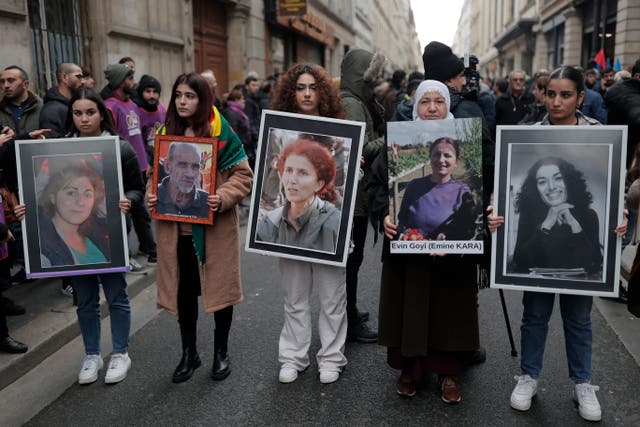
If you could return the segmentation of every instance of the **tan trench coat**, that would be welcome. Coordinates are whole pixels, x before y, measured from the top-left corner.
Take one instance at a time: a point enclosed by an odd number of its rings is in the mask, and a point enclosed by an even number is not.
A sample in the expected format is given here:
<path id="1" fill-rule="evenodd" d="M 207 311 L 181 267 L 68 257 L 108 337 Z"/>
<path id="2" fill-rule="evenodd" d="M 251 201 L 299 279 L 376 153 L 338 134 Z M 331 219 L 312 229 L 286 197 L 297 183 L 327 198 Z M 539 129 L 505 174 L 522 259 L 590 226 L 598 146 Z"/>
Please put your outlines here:
<path id="1" fill-rule="evenodd" d="M 222 211 L 215 213 L 214 224 L 206 227 L 205 241 L 206 261 L 204 267 L 200 265 L 200 276 L 202 300 L 205 312 L 214 312 L 231 305 L 239 304 L 243 299 L 240 272 L 239 225 L 236 207 L 237 203 L 250 193 L 253 175 L 248 162 L 245 160 L 234 166 L 216 175 L 216 194 L 220 195 L 222 202 Z M 177 299 L 179 274 L 177 257 L 178 223 L 167 221 L 156 221 L 156 232 L 158 260 L 157 275 L 157 306 L 166 310 L 172 314 L 177 316 Z M 149 178 L 149 184 L 154 181 Z"/>

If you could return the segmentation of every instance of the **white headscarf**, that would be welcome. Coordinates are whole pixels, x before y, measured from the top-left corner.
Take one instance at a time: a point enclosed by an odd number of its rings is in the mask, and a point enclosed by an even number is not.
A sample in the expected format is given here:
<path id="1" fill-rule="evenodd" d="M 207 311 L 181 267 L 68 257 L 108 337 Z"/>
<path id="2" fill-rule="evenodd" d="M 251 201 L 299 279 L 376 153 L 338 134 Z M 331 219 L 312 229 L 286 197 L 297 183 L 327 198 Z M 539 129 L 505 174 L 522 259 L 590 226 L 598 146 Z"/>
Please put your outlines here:
<path id="1" fill-rule="evenodd" d="M 433 80 L 426 80 L 421 82 L 416 90 L 414 95 L 413 116 L 413 120 L 422 120 L 418 115 L 418 106 L 423 95 L 427 92 L 437 92 L 441 94 L 445 99 L 447 110 L 447 114 L 446 118 L 450 119 L 454 118 L 450 110 L 450 106 L 451 102 L 450 99 L 449 90 L 446 85 L 439 81 Z"/>

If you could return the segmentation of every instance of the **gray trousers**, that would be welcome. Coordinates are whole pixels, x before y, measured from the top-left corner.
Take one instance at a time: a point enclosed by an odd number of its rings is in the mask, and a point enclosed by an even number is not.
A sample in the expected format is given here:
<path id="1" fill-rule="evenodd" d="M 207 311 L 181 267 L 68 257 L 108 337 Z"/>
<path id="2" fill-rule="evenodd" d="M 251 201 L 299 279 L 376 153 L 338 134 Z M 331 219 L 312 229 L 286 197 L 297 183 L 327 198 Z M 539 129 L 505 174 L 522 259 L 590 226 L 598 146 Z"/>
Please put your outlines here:
<path id="1" fill-rule="evenodd" d="M 280 267 L 284 297 L 284 324 L 279 341 L 279 361 L 281 365 L 303 371 L 309 364 L 308 350 L 310 346 L 312 333 L 310 300 L 313 286 L 317 288 L 320 301 L 320 311 L 318 325 L 321 347 L 316 356 L 319 370 L 335 371 L 340 372 L 347 362 L 344 352 L 347 329 L 345 268 L 289 259 L 280 258 Z"/>

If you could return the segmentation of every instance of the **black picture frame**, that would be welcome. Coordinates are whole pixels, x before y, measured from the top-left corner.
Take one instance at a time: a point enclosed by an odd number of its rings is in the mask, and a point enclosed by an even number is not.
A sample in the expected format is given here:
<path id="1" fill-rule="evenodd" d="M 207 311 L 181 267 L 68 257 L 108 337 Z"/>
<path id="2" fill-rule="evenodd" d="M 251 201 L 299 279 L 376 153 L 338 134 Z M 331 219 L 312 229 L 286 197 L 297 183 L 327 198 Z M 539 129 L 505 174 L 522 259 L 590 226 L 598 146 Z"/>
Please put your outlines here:
<path id="1" fill-rule="evenodd" d="M 623 221 L 627 126 L 499 126 L 497 130 L 494 196 L 494 215 L 505 216 L 505 223 L 493 234 L 492 254 L 491 287 L 543 292 L 615 297 L 618 293 L 621 246 L 621 240 L 613 230 Z M 546 219 L 552 210 L 548 207 L 565 203 L 571 215 L 558 216 L 551 230 L 539 218 Z M 542 166 L 554 176 L 560 178 L 559 190 L 555 184 L 548 185 Z M 576 245 L 577 236 L 581 236 L 583 244 Z M 539 196 L 538 205 L 528 202 Z M 564 236 L 559 233 L 561 225 L 565 227 Z M 587 207 L 578 210 L 577 205 Z"/>
<path id="2" fill-rule="evenodd" d="M 269 110 L 263 110 L 252 196 L 247 229 L 245 251 L 336 266 L 346 266 L 358 182 L 365 127 L 365 123 Z M 273 161 L 285 146 L 297 140 L 300 134 L 312 135 L 312 138 L 321 139 L 328 137 L 336 142 L 331 151 L 339 174 L 342 173 L 338 190 L 340 194 L 340 203 L 332 206 L 339 206 L 340 216 L 336 242 L 331 250 L 320 250 L 300 245 L 287 245 L 263 241 L 257 233 L 258 223 L 266 213 L 282 208 L 285 203 L 279 174 L 273 166 Z M 319 142 L 309 142 L 315 145 Z"/>
<path id="3" fill-rule="evenodd" d="M 16 155 L 20 200 L 27 208 L 22 227 L 25 258 L 25 269 L 28 278 L 86 275 L 129 271 L 129 256 L 125 217 L 118 207 L 119 200 L 124 197 L 119 142 L 117 136 L 102 136 L 98 137 L 16 141 Z M 98 197 L 99 190 L 96 186 L 90 226 L 86 227 L 86 236 L 102 255 L 100 261 L 92 261 L 90 256 L 80 262 L 66 243 L 47 210 L 45 190 L 51 177 L 75 167 L 90 167 L 93 179 L 102 181 L 104 188 L 104 199 Z"/>

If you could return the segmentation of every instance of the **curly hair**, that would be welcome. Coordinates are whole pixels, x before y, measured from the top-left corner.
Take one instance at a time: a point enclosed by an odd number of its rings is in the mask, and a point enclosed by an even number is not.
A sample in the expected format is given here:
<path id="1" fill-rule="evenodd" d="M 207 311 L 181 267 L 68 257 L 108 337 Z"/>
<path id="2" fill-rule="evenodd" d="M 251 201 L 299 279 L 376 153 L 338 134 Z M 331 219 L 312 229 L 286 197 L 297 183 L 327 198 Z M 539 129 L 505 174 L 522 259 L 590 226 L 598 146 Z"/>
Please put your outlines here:
<path id="1" fill-rule="evenodd" d="M 189 125 L 189 120 L 178 115 L 176 105 L 176 90 L 180 84 L 184 84 L 188 86 L 195 92 L 198 97 L 198 106 L 194 114 L 190 118 L 191 126 L 196 137 L 211 137 L 210 122 L 212 114 L 213 96 L 206 80 L 199 74 L 192 72 L 179 75 L 176 80 L 172 88 L 171 97 L 167 109 L 165 125 L 167 134 L 172 135 L 183 135 Z"/>
<path id="2" fill-rule="evenodd" d="M 280 77 L 272 96 L 271 107 L 276 110 L 295 113 L 299 112 L 296 102 L 296 89 L 298 78 L 304 74 L 310 74 L 315 80 L 317 88 L 318 97 L 320 101 L 319 106 L 319 110 L 320 116 L 340 119 L 345 118 L 344 109 L 339 94 L 327 72 L 319 65 L 303 63 L 301 64 L 295 64 L 284 73 Z"/>
<path id="3" fill-rule="evenodd" d="M 336 176 L 336 167 L 330 151 L 325 147 L 314 141 L 302 139 L 298 140 L 286 146 L 278 159 L 278 170 L 281 177 L 284 171 L 285 162 L 288 156 L 293 155 L 303 156 L 309 160 L 314 168 L 318 179 L 324 181 L 324 186 L 315 194 L 322 199 L 330 202 L 334 202 L 336 198 L 334 184 Z"/>
<path id="4" fill-rule="evenodd" d="M 530 168 L 515 201 L 515 209 L 521 216 L 536 217 L 533 222 L 542 221 L 544 218 L 548 209 L 546 204 L 543 200 L 537 187 L 537 183 L 536 176 L 538 171 L 542 166 L 549 165 L 553 165 L 557 166 L 565 183 L 567 196 L 567 202 L 580 212 L 585 212 L 589 209 L 592 202 L 592 194 L 588 191 L 586 181 L 582 172 L 578 170 L 570 163 L 562 159 L 555 157 L 548 157 L 539 160 Z"/>

